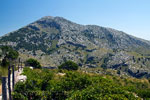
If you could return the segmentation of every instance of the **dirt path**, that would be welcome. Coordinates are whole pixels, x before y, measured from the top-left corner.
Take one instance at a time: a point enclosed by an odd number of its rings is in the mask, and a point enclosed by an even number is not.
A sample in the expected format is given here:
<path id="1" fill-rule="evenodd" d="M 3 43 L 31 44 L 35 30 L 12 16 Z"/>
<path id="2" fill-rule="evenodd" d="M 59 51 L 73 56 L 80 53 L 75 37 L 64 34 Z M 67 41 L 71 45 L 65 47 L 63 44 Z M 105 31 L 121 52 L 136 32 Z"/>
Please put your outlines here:
<path id="1" fill-rule="evenodd" d="M 17 83 L 17 82 L 22 80 L 26 80 L 23 76 L 25 75 L 21 75 L 23 71 L 23 69 L 21 70 L 18 72 L 19 71 L 15 71 L 15 83 Z"/>

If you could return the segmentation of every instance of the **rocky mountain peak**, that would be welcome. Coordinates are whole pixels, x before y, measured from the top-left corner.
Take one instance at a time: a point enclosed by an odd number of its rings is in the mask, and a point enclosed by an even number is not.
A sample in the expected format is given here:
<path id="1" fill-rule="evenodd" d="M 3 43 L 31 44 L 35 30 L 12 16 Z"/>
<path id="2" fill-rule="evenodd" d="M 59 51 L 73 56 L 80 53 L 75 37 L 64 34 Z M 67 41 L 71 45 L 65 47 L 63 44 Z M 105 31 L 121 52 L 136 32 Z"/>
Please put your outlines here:
<path id="1" fill-rule="evenodd" d="M 147 74 L 141 74 L 147 76 L 148 76 L 149 71 L 150 51 L 150 42 L 148 41 L 137 38 L 120 31 L 113 29 L 99 26 L 95 25 L 81 25 L 70 21 L 62 17 L 58 17 L 46 16 L 20 29 L 10 33 L 0 38 L 0 45 L 10 45 L 20 52 L 22 54 L 26 55 L 30 55 L 41 61 L 43 65 L 50 66 L 56 66 L 63 62 L 67 60 L 72 60 L 76 62 L 83 67 L 96 67 L 111 68 L 117 70 L 122 70 L 122 71 L 135 76 L 143 73 L 143 69 Z M 136 73 L 140 71 L 142 73 Z"/>

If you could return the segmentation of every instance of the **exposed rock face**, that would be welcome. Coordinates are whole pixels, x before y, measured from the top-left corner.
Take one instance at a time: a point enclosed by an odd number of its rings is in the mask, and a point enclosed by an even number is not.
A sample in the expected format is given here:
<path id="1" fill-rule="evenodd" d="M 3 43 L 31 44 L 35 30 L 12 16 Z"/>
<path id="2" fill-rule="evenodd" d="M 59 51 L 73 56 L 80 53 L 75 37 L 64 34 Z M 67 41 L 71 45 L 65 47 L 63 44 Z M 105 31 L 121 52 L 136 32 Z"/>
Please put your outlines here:
<path id="1" fill-rule="evenodd" d="M 72 60 L 76 62 L 81 66 L 88 67 L 99 67 L 101 66 L 105 68 L 111 68 L 123 71 L 135 77 L 138 72 L 138 77 L 149 76 L 149 69 L 150 62 L 149 64 L 150 58 L 150 42 L 145 40 L 140 39 L 129 35 L 121 31 L 116 30 L 109 28 L 102 27 L 94 25 L 80 25 L 67 20 L 61 17 L 54 17 L 48 16 L 43 18 L 26 26 L 14 32 L 12 32 L 0 38 L 0 45 L 12 45 L 15 49 L 20 51 L 21 53 L 34 56 L 42 62 L 46 66 L 56 66 L 63 62 L 67 60 Z M 145 73 L 142 76 L 141 73 Z"/>

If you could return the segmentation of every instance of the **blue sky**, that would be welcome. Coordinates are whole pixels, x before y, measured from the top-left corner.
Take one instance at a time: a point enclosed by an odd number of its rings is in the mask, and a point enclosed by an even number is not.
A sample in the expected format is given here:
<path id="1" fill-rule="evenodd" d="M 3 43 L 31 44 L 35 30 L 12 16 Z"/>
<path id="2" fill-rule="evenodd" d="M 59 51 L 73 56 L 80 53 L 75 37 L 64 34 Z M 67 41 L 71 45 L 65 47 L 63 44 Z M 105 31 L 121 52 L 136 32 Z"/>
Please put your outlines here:
<path id="1" fill-rule="evenodd" d="M 126 33 L 142 38 L 149 40 L 150 40 L 150 0 L 0 0 L 0 36 L 1 36 L 7 33 L 18 29 L 34 21 L 35 21 L 44 16 L 60 16 L 77 23 L 86 25 L 87 24 L 93 24 L 101 26 L 109 27 L 126 32 Z"/>

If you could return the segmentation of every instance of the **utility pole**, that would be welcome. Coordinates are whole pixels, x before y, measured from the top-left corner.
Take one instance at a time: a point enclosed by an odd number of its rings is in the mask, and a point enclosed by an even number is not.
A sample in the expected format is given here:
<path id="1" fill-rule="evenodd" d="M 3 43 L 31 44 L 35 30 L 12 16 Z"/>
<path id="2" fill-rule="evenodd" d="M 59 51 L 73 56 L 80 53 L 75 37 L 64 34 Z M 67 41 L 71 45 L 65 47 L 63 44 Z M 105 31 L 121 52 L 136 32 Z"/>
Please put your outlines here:
<path id="1" fill-rule="evenodd" d="M 23 67 L 22 66 L 22 61 L 21 64 L 21 71 Z"/>
<path id="2" fill-rule="evenodd" d="M 18 68 L 18 73 L 19 71 L 20 61 L 20 57 L 19 59 Z"/>
<path id="3" fill-rule="evenodd" d="M 7 100 L 7 77 L 2 77 L 2 100 Z"/>
<path id="4" fill-rule="evenodd" d="M 9 100 L 11 100 L 11 69 L 10 68 L 11 66 L 9 64 L 8 69 L 8 88 L 9 96 Z"/>
<path id="5" fill-rule="evenodd" d="M 14 90 L 15 80 L 15 74 L 14 65 L 12 65 L 12 92 Z"/>

